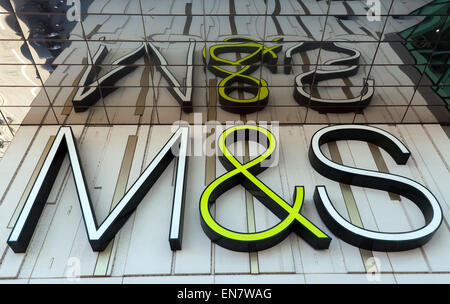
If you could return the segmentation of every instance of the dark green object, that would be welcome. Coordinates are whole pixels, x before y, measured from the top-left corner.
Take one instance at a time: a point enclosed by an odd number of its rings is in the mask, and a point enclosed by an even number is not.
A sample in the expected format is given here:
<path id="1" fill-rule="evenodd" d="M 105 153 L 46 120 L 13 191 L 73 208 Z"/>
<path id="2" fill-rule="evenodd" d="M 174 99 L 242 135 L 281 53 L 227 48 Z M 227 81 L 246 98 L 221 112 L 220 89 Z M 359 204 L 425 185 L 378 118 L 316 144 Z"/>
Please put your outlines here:
<path id="1" fill-rule="evenodd" d="M 405 39 L 404 45 L 411 53 L 415 59 L 416 63 L 416 67 L 421 73 L 425 73 L 431 81 L 433 85 L 432 89 L 444 99 L 450 111 L 450 16 L 450 1 L 446 0 L 436 0 L 420 8 L 411 13 L 410 16 L 424 16 L 423 21 L 399 33 L 400 36 Z"/>

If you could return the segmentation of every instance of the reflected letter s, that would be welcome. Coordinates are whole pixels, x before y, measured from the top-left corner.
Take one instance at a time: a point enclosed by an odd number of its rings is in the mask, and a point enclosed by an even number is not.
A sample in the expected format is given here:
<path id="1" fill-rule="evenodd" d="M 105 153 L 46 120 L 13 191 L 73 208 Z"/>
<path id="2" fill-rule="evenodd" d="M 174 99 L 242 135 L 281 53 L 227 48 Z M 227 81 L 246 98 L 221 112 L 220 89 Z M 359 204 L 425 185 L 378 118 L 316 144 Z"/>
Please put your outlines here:
<path id="1" fill-rule="evenodd" d="M 325 186 L 317 186 L 314 195 L 315 204 L 322 219 L 333 233 L 348 243 L 361 248 L 378 251 L 400 251 L 414 249 L 428 242 L 442 223 L 442 210 L 435 196 L 424 186 L 406 177 L 346 166 L 333 162 L 322 153 L 320 146 L 327 143 L 342 140 L 354 140 L 365 141 L 379 146 L 389 153 L 398 164 L 405 164 L 410 157 L 410 153 L 403 143 L 386 131 L 374 127 L 359 125 L 337 125 L 321 129 L 312 137 L 309 153 L 310 162 L 314 169 L 322 175 L 337 182 L 392 192 L 408 198 L 418 206 L 425 218 L 425 226 L 413 231 L 390 233 L 367 230 L 352 224 L 342 217 L 333 206 L 327 193 Z"/>

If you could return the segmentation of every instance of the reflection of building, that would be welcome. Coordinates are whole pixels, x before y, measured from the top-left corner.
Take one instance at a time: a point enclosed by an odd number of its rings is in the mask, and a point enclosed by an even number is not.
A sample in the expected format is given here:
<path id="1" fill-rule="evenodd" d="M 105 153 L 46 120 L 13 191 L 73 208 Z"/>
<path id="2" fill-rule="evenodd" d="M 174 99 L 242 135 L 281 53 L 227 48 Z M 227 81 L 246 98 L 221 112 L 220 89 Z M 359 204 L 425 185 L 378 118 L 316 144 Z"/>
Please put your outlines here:
<path id="1" fill-rule="evenodd" d="M 166 282 L 233 282 L 258 280 L 284 282 L 367 282 L 366 272 L 380 271 L 382 283 L 414 281 L 446 282 L 450 271 L 448 226 L 450 193 L 444 181 L 450 180 L 448 88 L 449 84 L 448 53 L 448 1 L 380 1 L 380 21 L 368 21 L 366 1 L 267 0 L 219 1 L 173 0 L 169 1 L 109 0 L 81 1 L 81 22 L 65 20 L 65 12 L 72 7 L 59 1 L 59 11 L 53 11 L 54 1 L 37 1 L 45 7 L 39 12 L 20 1 L 10 0 L 0 16 L 0 56 L 1 132 L 16 135 L 0 164 L 0 225 L 7 228 L 0 228 L 0 279 L 64 279 L 74 263 L 81 261 L 81 275 L 89 279 L 106 275 L 106 282 Z M 399 165 L 383 150 L 374 145 L 350 140 L 323 145 L 322 149 L 334 162 L 404 176 L 425 185 L 440 202 L 444 217 L 443 225 L 430 242 L 420 248 L 401 253 L 361 250 L 334 236 L 329 250 L 316 251 L 294 233 L 276 247 L 256 253 L 233 252 L 210 242 L 199 224 L 198 201 L 206 186 L 226 171 L 214 156 L 202 154 L 189 158 L 183 247 L 182 251 L 171 251 L 167 239 L 175 166 L 171 164 L 117 235 L 112 245 L 99 255 L 89 247 L 68 159 L 64 159 L 26 255 L 17 255 L 7 247 L 6 241 L 41 169 L 60 126 L 71 126 L 77 143 L 86 183 L 98 220 L 104 219 L 170 137 L 172 124 L 181 120 L 199 126 L 209 121 L 205 134 L 213 147 L 221 125 L 231 121 L 279 122 L 279 164 L 258 177 L 289 203 L 295 185 L 305 185 L 304 214 L 322 229 L 326 229 L 313 203 L 313 190 L 316 185 L 326 185 L 338 212 L 355 225 L 376 231 L 411 231 L 425 224 L 421 212 L 410 200 L 393 193 L 336 183 L 317 173 L 309 163 L 308 148 L 313 134 L 328 124 L 373 124 L 393 134 L 411 150 L 411 157 L 406 165 Z M 280 221 L 250 193 L 237 186 L 216 200 L 215 215 L 221 224 L 239 231 L 262 231 Z M 58 35 L 36 36 L 30 34 L 43 15 L 60 20 L 68 31 Z M 36 49 L 36 45 L 60 46 L 50 61 Z M 249 144 L 235 147 L 249 152 L 257 148 Z M 294 97 L 294 91 L 301 88 L 301 104 Z M 331 111 L 326 102 L 343 111 Z M 82 105 L 75 110 L 73 100 Z"/>
<path id="2" fill-rule="evenodd" d="M 445 101 L 449 106 L 450 102 L 450 70 L 448 66 L 450 63 L 450 33 L 449 28 L 450 24 L 446 21 L 450 11 L 450 3 L 447 1 L 435 1 L 418 9 L 411 14 L 414 15 L 422 15 L 426 16 L 424 20 L 418 24 L 402 32 L 401 35 L 408 43 L 406 45 L 408 49 L 412 53 L 418 64 L 417 68 L 423 73 L 424 72 L 431 80 L 433 84 L 433 88 Z"/>

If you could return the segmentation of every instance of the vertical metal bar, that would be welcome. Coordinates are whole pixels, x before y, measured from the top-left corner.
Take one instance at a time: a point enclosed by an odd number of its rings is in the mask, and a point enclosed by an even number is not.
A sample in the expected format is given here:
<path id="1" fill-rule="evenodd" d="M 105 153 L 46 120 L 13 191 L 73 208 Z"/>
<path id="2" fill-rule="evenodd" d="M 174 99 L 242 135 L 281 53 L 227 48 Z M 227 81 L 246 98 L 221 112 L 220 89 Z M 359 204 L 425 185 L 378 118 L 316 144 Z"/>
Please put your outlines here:
<path id="1" fill-rule="evenodd" d="M 359 212 L 354 196 L 351 189 L 350 185 L 340 183 L 340 187 L 345 203 L 346 207 L 351 223 L 357 226 L 362 228 L 364 227 Z M 329 142 L 328 145 L 331 157 L 334 162 L 341 164 L 343 164 L 341 156 L 337 146 L 336 142 Z M 360 252 L 364 267 L 366 270 L 366 272 L 369 272 L 368 260 L 374 257 L 372 251 L 361 249 L 360 248 Z M 373 265 L 371 270 L 373 272 Z"/>
<path id="2" fill-rule="evenodd" d="M 247 229 L 248 233 L 256 233 L 256 224 L 255 219 L 254 206 L 253 195 L 249 191 L 245 190 L 246 215 L 247 217 Z M 249 252 L 250 274 L 259 274 L 259 269 L 258 252 Z M 250 162 L 249 144 L 246 140 L 245 145 L 244 163 Z"/>
<path id="3" fill-rule="evenodd" d="M 209 102 L 207 112 L 207 121 L 216 121 L 217 119 L 217 79 L 215 78 L 209 80 Z M 206 155 L 205 178 L 205 185 L 209 185 L 212 181 L 216 179 L 216 156 L 212 155 L 210 156 Z M 207 133 L 207 138 L 211 136 L 215 136 L 215 131 Z M 211 144 L 215 145 L 215 141 Z"/>
<path id="4" fill-rule="evenodd" d="M 136 147 L 138 138 L 138 136 L 130 135 L 127 144 L 123 158 L 120 170 L 113 197 L 111 206 L 110 211 L 114 209 L 114 208 L 124 195 L 126 192 L 129 177 Z M 112 240 L 106 248 L 106 249 L 98 254 L 97 260 L 94 272 L 94 276 L 103 276 L 107 275 L 107 273 L 111 258 L 113 246 L 114 246 L 114 240 Z"/>
<path id="5" fill-rule="evenodd" d="M 13 228 L 28 197 L 35 182 L 42 167 L 47 156 L 54 141 L 56 137 L 51 135 L 46 145 L 36 166 L 21 197 L 21 198 L 11 218 L 7 227 L 9 228 Z"/>
<path id="6" fill-rule="evenodd" d="M 368 145 L 374 160 L 376 164 L 378 169 L 380 172 L 389 173 L 389 170 L 387 166 L 379 148 L 379 147 L 373 144 L 369 143 Z M 393 193 L 389 192 L 389 196 L 391 200 L 401 201 L 401 199 L 400 195 Z"/>

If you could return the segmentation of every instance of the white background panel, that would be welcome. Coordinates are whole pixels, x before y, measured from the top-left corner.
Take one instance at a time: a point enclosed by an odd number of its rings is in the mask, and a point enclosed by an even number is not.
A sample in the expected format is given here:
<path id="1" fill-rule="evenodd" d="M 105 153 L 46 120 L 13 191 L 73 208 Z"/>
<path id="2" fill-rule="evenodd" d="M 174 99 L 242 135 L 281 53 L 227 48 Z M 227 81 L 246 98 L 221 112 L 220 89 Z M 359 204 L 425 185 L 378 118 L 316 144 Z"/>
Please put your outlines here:
<path id="1" fill-rule="evenodd" d="M 322 222 L 314 205 L 312 197 L 315 185 L 325 185 L 333 203 L 344 218 L 348 216 L 339 184 L 320 175 L 312 169 L 307 154 L 311 136 L 325 125 L 281 126 L 279 139 L 280 151 L 278 164 L 257 176 L 291 205 L 294 186 L 305 186 L 305 199 L 301 213 L 333 238 L 329 250 L 315 250 L 294 233 L 277 246 L 258 253 L 259 275 L 250 275 L 250 257 L 248 253 L 234 252 L 211 243 L 202 230 L 198 206 L 201 194 L 205 188 L 206 160 L 204 156 L 190 157 L 188 166 L 183 245 L 182 251 L 171 252 L 168 239 L 173 190 L 174 162 L 168 167 L 116 237 L 107 277 L 118 278 L 117 282 L 188 282 L 187 278 L 202 282 L 247 282 L 252 278 L 264 282 L 291 278 L 303 283 L 332 282 L 342 281 L 366 283 L 365 269 L 359 249 L 344 242 L 332 234 Z M 92 280 L 97 256 L 88 243 L 73 180 L 66 159 L 66 173 L 58 176 L 60 191 L 52 192 L 56 202 L 46 206 L 26 254 L 15 254 L 7 247 L 6 240 L 10 232 L 6 227 L 25 188 L 26 184 L 50 136 L 56 135 L 58 127 L 42 127 L 38 129 L 22 128 L 15 139 L 18 144 L 23 136 L 27 156 L 14 156 L 17 149 L 9 149 L 4 159 L 15 159 L 15 177 L 5 192 L 0 215 L 3 257 L 0 266 L 0 279 L 33 279 L 29 282 L 64 282 L 70 257 L 80 258 L 83 281 Z M 106 216 L 109 210 L 129 134 L 139 136 L 128 182 L 129 188 L 171 136 L 170 126 L 147 126 L 83 127 L 73 127 L 88 185 L 99 222 Z M 413 154 L 406 165 L 397 165 L 384 150 L 380 150 L 390 172 L 411 178 L 429 188 L 436 196 L 447 214 L 447 187 L 442 181 L 449 175 L 446 149 L 450 143 L 443 130 L 437 125 L 379 125 L 404 142 Z M 437 282 L 445 281 L 450 265 L 447 258 L 450 248 L 448 225 L 444 222 L 432 240 L 421 248 L 399 253 L 373 252 L 373 256 L 379 258 L 383 282 L 414 282 L 420 278 L 420 274 L 435 273 L 428 278 Z M 350 186 L 365 228 L 383 231 L 404 231 L 416 228 L 423 224 L 422 215 L 412 202 L 402 197 L 401 201 L 391 200 L 387 192 Z M 238 186 L 219 197 L 212 211 L 219 223 L 236 230 L 247 231 L 247 220 L 244 187 Z M 367 142 L 341 141 L 336 144 L 344 164 L 369 169 L 377 169 Z M 277 224 L 277 218 L 254 198 L 257 231 Z M 216 158 L 216 177 L 227 172 Z M 322 150 L 329 157 L 328 145 L 323 145 Z M 1 161 L 0 168 L 12 166 Z M 241 151 L 245 146 L 241 143 L 236 145 Z"/>

